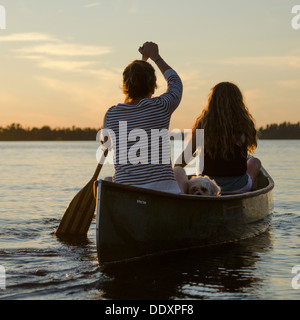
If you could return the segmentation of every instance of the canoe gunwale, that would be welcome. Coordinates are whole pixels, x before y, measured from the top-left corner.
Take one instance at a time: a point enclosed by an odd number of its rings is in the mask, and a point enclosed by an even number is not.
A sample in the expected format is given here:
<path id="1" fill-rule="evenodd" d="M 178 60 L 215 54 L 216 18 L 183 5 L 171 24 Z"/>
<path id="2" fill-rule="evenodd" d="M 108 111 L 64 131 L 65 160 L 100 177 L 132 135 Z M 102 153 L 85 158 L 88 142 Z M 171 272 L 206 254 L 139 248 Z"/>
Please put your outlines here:
<path id="1" fill-rule="evenodd" d="M 201 195 L 181 194 L 177 194 L 160 191 L 149 189 L 133 186 L 102 180 L 100 179 L 102 186 L 108 185 L 127 190 L 136 191 L 142 191 L 146 194 L 154 194 L 163 197 L 172 197 L 177 199 L 181 199 L 193 201 L 209 200 L 218 201 L 224 201 L 228 200 L 229 201 L 250 198 L 255 197 L 269 192 L 273 190 L 275 184 L 273 180 L 264 168 L 262 168 L 261 171 L 263 175 L 268 181 L 268 185 L 264 188 L 244 193 L 236 194 L 224 194 L 220 196 L 207 196 Z"/>

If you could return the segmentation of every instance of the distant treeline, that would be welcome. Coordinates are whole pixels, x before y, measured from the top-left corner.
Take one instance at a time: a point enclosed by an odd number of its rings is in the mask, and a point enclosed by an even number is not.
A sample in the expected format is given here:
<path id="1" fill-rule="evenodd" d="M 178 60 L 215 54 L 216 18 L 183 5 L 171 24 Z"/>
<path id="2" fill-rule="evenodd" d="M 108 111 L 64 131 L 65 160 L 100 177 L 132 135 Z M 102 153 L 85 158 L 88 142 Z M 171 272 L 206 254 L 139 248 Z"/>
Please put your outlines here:
<path id="1" fill-rule="evenodd" d="M 264 128 L 260 128 L 258 131 L 258 135 L 259 139 L 300 139 L 300 122 L 296 123 L 297 124 L 292 124 L 288 122 L 285 122 L 281 124 L 274 124 L 268 125 Z"/>
<path id="2" fill-rule="evenodd" d="M 85 128 L 83 129 L 72 126 L 72 128 L 55 128 L 53 129 L 48 126 L 44 126 L 40 128 L 32 127 L 34 128 L 24 128 L 19 124 L 14 123 L 4 128 L 0 127 L 0 141 L 65 141 L 96 140 L 97 132 L 101 129 Z"/>
<path id="3" fill-rule="evenodd" d="M 14 123 L 4 128 L 0 126 L 0 141 L 69 141 L 92 140 L 96 140 L 97 132 L 101 129 L 87 128 L 82 129 L 74 126 L 70 128 L 55 128 L 53 129 L 48 126 L 44 126 L 40 128 L 32 127 L 34 128 L 24 128 L 19 124 Z M 300 122 L 293 124 L 285 122 L 281 124 L 272 124 L 258 129 L 258 135 L 259 139 L 300 139 Z"/>

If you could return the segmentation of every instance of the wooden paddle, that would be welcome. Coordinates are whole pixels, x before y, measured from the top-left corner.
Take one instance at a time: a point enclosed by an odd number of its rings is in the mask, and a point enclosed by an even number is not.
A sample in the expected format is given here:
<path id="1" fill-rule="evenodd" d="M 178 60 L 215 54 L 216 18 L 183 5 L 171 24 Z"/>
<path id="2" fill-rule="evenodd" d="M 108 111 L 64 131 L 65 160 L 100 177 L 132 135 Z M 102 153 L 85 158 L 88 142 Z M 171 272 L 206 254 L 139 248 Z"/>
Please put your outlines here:
<path id="1" fill-rule="evenodd" d="M 56 234 L 58 237 L 77 236 L 86 236 L 88 232 L 92 220 L 94 215 L 96 205 L 96 201 L 94 197 L 93 190 L 93 185 L 95 181 L 96 181 L 101 170 L 106 157 L 109 151 L 106 149 L 103 154 L 99 163 L 92 178 L 86 185 L 74 198 L 69 205 L 63 217 L 57 230 L 56 229 Z"/>

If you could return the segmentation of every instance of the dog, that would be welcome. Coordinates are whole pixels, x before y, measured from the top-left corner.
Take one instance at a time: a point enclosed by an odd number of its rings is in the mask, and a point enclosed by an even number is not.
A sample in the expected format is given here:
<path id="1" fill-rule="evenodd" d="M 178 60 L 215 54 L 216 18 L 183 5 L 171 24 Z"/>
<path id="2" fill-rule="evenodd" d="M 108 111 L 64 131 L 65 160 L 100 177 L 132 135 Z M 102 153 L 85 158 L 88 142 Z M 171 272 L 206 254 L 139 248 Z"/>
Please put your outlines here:
<path id="1" fill-rule="evenodd" d="M 211 179 L 207 176 L 200 176 L 198 177 L 193 177 L 189 180 L 188 185 L 188 192 L 189 194 L 198 195 L 221 196 L 221 189 L 214 180 Z"/>

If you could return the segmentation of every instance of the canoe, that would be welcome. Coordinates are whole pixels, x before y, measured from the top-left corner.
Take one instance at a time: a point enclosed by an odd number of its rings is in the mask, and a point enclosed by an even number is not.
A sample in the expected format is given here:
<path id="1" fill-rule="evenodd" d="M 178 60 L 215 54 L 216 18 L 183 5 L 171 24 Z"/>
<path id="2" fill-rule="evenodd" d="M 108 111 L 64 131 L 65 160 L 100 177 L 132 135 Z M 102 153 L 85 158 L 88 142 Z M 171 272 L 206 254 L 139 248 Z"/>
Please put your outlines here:
<path id="1" fill-rule="evenodd" d="M 227 243 L 249 238 L 260 234 L 266 231 L 270 224 L 273 213 L 273 202 L 272 191 L 274 187 L 274 182 L 266 170 L 262 168 L 257 178 L 253 191 L 242 194 L 225 194 L 218 197 L 214 196 L 179 195 L 146 189 L 100 180 L 96 182 L 95 189 L 97 217 L 96 224 L 96 237 L 98 260 L 101 265 L 143 258 L 148 256 L 167 253 L 167 252 Z"/>

